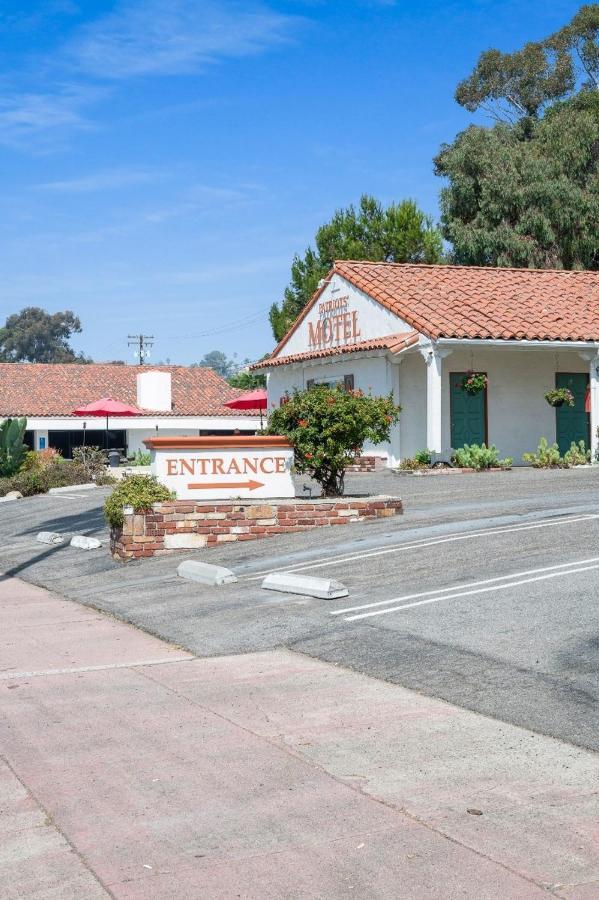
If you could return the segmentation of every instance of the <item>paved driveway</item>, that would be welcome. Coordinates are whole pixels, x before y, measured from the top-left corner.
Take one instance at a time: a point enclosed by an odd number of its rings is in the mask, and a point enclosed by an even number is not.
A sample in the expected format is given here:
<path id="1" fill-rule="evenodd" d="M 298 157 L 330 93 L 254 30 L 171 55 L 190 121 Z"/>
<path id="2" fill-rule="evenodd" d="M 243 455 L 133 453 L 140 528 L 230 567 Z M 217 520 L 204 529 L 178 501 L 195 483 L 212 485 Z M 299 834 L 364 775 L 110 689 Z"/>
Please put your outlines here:
<path id="1" fill-rule="evenodd" d="M 240 583 L 211 590 L 176 578 L 177 556 L 123 565 L 113 562 L 105 553 L 83 554 L 67 547 L 44 548 L 32 539 L 41 528 L 103 534 L 97 495 L 38 498 L 4 506 L 0 530 L 0 568 L 126 619 L 203 657 L 286 647 L 372 675 L 584 747 L 599 749 L 597 719 L 599 630 L 596 598 L 599 582 L 599 472 L 586 470 L 559 472 L 518 471 L 490 475 L 413 478 L 389 474 L 352 477 L 348 489 L 401 494 L 407 511 L 402 518 L 369 524 L 361 529 L 323 530 L 209 551 L 205 558 L 233 567 Z M 350 599 L 332 603 L 264 592 L 260 586 L 263 573 L 280 569 L 330 575 L 347 583 Z"/>

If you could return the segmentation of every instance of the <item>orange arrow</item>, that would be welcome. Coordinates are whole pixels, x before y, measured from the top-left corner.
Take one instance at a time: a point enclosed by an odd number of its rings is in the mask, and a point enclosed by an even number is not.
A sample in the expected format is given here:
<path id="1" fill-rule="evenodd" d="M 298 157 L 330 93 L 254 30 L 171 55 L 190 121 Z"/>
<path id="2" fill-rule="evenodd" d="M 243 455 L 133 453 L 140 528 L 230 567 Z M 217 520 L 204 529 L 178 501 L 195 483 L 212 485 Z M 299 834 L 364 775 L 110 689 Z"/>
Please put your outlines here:
<path id="1" fill-rule="evenodd" d="M 197 483 L 188 483 L 188 489 L 215 489 L 238 488 L 246 488 L 252 491 L 265 485 L 260 482 L 252 480 L 245 482 L 221 482 L 213 483 L 209 482 Z"/>

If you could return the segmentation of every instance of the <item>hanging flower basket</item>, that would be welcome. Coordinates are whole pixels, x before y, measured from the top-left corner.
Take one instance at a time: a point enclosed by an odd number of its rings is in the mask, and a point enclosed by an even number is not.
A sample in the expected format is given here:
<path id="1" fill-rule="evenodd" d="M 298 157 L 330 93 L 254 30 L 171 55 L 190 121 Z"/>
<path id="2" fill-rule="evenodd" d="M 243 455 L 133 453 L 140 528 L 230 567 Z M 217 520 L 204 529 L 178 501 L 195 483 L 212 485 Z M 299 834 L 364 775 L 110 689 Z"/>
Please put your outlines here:
<path id="1" fill-rule="evenodd" d="M 559 407 L 566 405 L 571 407 L 575 407 L 575 400 L 574 396 L 570 390 L 566 388 L 558 388 L 548 391 L 545 395 L 545 399 L 550 406 Z"/>
<path id="2" fill-rule="evenodd" d="M 471 395 L 477 395 L 486 389 L 488 384 L 488 379 L 485 373 L 469 371 L 462 378 L 460 386 L 462 390 Z"/>

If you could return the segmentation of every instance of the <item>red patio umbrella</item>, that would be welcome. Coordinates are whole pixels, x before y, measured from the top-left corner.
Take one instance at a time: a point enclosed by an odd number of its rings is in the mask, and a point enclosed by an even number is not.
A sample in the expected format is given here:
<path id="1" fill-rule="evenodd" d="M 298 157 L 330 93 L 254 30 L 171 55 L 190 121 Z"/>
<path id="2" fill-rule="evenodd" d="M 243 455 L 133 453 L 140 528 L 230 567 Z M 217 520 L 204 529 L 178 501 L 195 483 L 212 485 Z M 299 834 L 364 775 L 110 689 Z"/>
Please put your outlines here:
<path id="1" fill-rule="evenodd" d="M 251 409 L 258 409 L 260 412 L 261 429 L 263 425 L 262 411 L 267 408 L 267 392 L 263 389 L 255 389 L 255 390 L 243 393 L 235 399 L 227 402 L 224 405 L 232 409 L 246 410 Z"/>
<path id="2" fill-rule="evenodd" d="M 126 417 L 139 415 L 143 412 L 136 407 L 111 398 L 104 398 L 76 408 L 73 412 L 74 415 L 81 416 L 99 416 L 106 417 L 106 444 L 108 435 L 108 422 L 109 416 Z"/>

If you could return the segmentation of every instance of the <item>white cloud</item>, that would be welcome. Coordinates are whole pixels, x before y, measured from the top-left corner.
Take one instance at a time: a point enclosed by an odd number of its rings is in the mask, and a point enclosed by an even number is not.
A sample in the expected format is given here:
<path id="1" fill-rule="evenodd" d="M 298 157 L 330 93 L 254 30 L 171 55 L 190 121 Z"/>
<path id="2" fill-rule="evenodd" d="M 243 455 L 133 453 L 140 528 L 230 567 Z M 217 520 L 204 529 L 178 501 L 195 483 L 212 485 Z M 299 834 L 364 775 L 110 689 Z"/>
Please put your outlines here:
<path id="1" fill-rule="evenodd" d="M 53 133 L 66 127 L 90 127 L 81 113 L 82 108 L 98 97 L 98 91 L 76 88 L 59 90 L 55 93 L 23 93 L 5 97 L 0 100 L 0 143 L 15 146 L 28 145 L 31 140 L 44 134 Z"/>
<path id="2" fill-rule="evenodd" d="M 34 69 L 25 65 L 20 73 L 13 73 L 20 81 L 47 85 L 43 92 L 36 89 L 16 89 L 0 98 L 0 144 L 37 152 L 52 149 L 69 129 L 94 127 L 84 112 L 113 91 L 106 82 L 139 76 L 189 74 L 219 60 L 256 54 L 289 40 L 292 32 L 303 19 L 278 13 L 260 4 L 227 0 L 118 0 L 114 12 L 76 28 L 69 42 L 57 47 L 51 55 L 33 60 Z M 92 190 L 97 188 L 64 184 L 57 189 Z M 70 0 L 56 0 L 58 9 L 71 11 Z"/>
<path id="3" fill-rule="evenodd" d="M 66 50 L 74 66 L 82 72 L 103 79 L 122 79 L 136 76 L 185 74 L 195 71 L 222 58 L 240 57 L 257 53 L 288 40 L 292 29 L 300 19 L 283 15 L 261 6 L 212 0 L 125 0 L 113 13 L 84 27 Z"/>
<path id="4" fill-rule="evenodd" d="M 118 169 L 106 170 L 71 179 L 49 182 L 36 185 L 36 189 L 59 192 L 72 193 L 82 193 L 109 190 L 133 185 L 146 183 L 155 181 L 164 176 L 160 172 L 147 169 Z"/>

